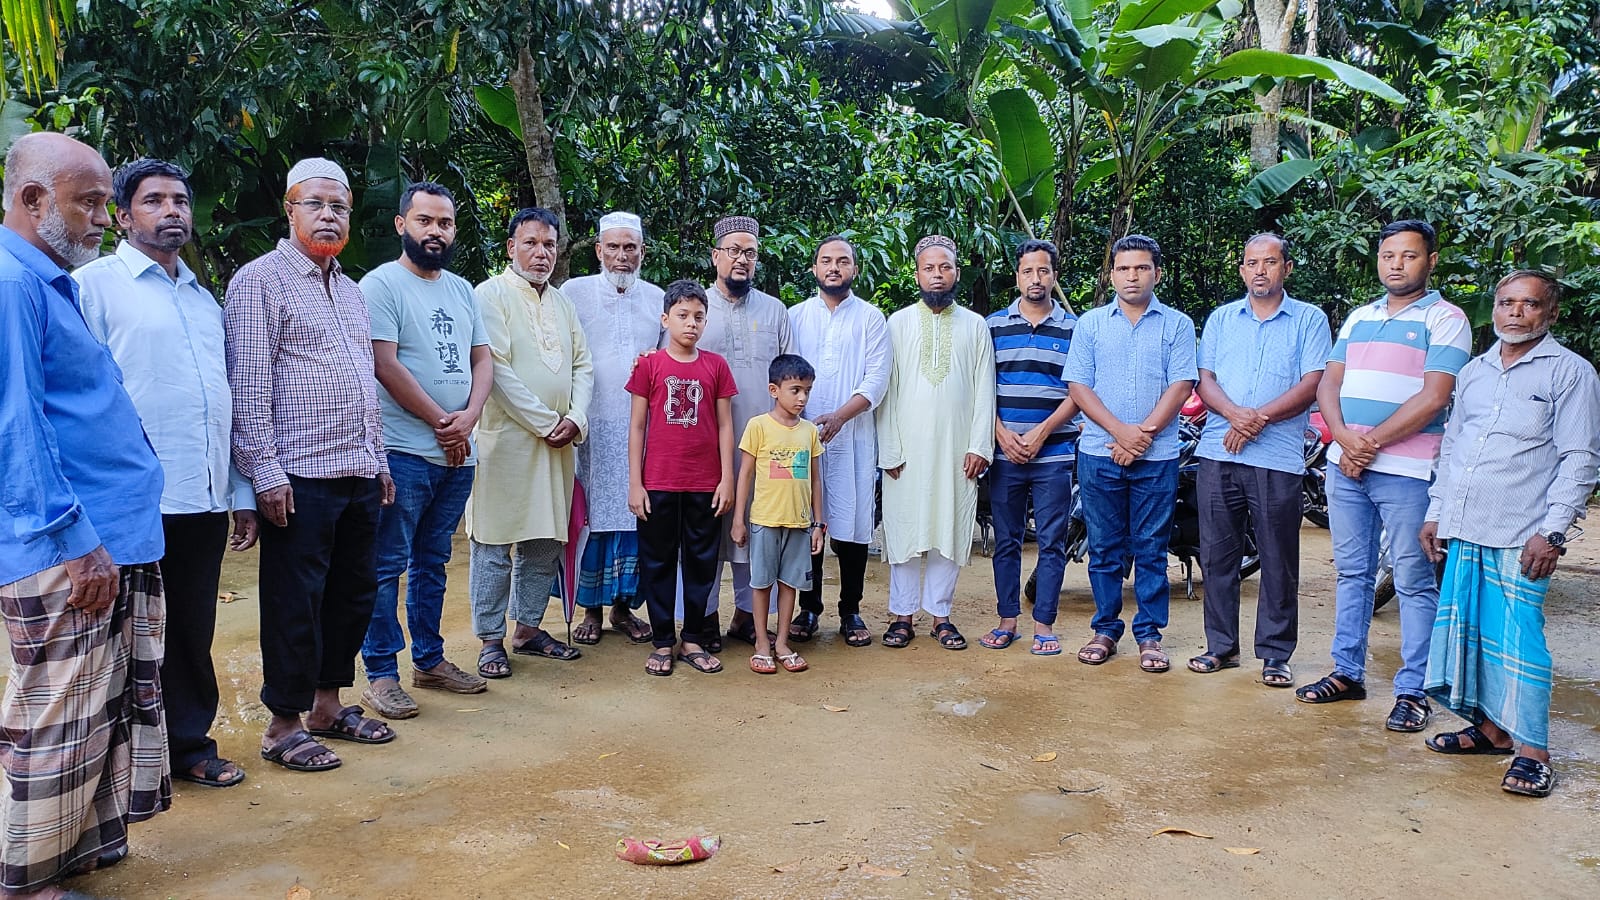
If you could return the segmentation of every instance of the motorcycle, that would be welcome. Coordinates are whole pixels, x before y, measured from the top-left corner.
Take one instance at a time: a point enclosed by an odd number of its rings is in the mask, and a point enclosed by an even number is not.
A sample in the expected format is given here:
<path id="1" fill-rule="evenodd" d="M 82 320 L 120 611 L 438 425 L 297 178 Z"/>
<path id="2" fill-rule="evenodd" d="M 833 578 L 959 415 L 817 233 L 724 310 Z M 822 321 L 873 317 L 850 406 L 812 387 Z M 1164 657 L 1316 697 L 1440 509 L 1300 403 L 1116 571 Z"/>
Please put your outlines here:
<path id="1" fill-rule="evenodd" d="M 1199 459 L 1196 452 L 1208 410 L 1196 394 L 1192 394 L 1179 413 L 1178 485 L 1168 543 L 1168 553 L 1183 564 L 1186 596 L 1195 600 L 1194 567 L 1199 555 L 1199 512 L 1197 490 Z M 1074 479 L 1071 496 L 1071 508 L 1066 541 L 1067 563 L 1072 564 L 1084 561 L 1087 555 L 1087 529 L 1082 509 L 1079 480 Z M 1259 572 L 1260 562 L 1252 524 L 1247 521 L 1244 536 L 1245 547 L 1240 569 L 1241 580 Z M 1029 604 L 1035 602 L 1037 590 L 1037 569 L 1024 584 L 1023 594 Z M 1123 561 L 1123 576 L 1125 580 L 1133 569 L 1130 556 Z"/>
<path id="2" fill-rule="evenodd" d="M 1331 432 L 1321 413 L 1313 411 L 1310 416 L 1310 421 L 1304 433 L 1303 449 L 1305 468 L 1302 490 L 1302 513 L 1306 521 L 1319 528 L 1329 528 L 1328 505 L 1326 489 L 1328 450 L 1332 440 Z"/>

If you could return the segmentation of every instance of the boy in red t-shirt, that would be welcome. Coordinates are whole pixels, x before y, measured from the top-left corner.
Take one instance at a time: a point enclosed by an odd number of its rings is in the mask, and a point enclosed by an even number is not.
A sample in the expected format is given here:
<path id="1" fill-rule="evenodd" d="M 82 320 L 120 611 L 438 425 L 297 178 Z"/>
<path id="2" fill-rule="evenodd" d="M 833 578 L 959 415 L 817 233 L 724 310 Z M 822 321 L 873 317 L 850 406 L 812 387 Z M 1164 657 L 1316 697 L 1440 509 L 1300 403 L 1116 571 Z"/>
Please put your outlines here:
<path id="1" fill-rule="evenodd" d="M 646 602 L 655 648 L 646 662 L 647 674 L 664 676 L 672 673 L 674 646 L 678 643 L 674 617 L 676 578 L 680 565 L 683 579 L 684 625 L 677 657 L 700 672 L 721 672 L 722 664 L 702 647 L 706 602 L 716 578 L 721 531 L 717 518 L 730 510 L 734 497 L 733 465 L 734 443 L 731 402 L 738 388 L 723 356 L 695 348 L 705 326 L 708 304 L 704 290 L 693 281 L 679 280 L 666 287 L 662 322 L 669 339 L 665 349 L 640 357 L 625 387 L 633 395 L 629 438 L 630 509 L 638 518 L 640 588 Z"/>

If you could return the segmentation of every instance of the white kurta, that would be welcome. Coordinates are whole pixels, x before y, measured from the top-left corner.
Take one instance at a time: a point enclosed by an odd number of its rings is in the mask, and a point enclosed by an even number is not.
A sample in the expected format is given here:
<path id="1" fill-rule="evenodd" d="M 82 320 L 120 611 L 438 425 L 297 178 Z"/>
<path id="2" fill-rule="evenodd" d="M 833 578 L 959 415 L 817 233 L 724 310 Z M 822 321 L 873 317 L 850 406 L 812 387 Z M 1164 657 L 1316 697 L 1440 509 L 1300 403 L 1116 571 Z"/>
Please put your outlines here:
<path id="1" fill-rule="evenodd" d="M 992 462 L 996 389 L 993 345 L 983 317 L 954 304 L 938 315 L 920 302 L 888 317 L 893 363 L 888 389 L 877 415 L 880 467 L 887 470 L 904 464 L 899 478 L 883 478 L 883 517 L 886 561 L 897 565 L 933 549 L 964 567 L 969 562 L 976 514 L 977 482 L 964 476 L 964 458 L 969 452 Z"/>
<path id="2" fill-rule="evenodd" d="M 713 284 L 706 288 L 709 304 L 706 326 L 696 347 L 724 356 L 731 370 L 738 390 L 731 403 L 735 442 L 741 437 L 749 420 L 771 410 L 773 401 L 767 389 L 769 363 L 779 354 L 794 352 L 787 308 L 777 298 L 753 288 L 739 301 L 729 301 Z M 736 546 L 728 536 L 733 516 L 722 516 L 722 557 L 740 564 L 748 562 L 747 548 Z"/>
<path id="3" fill-rule="evenodd" d="M 888 386 L 892 361 L 886 317 L 879 309 L 852 293 L 831 310 L 823 298 L 815 295 L 789 310 L 795 352 L 808 360 L 818 373 L 804 414 L 809 420 L 836 411 L 858 394 L 868 400 L 868 409 L 845 424 L 829 443 L 822 471 L 824 488 L 823 517 L 830 538 L 852 543 L 870 543 L 874 526 L 874 490 L 878 461 L 877 433 L 873 412 L 880 406 Z"/>
<path id="4" fill-rule="evenodd" d="M 589 526 L 592 532 L 633 532 L 638 520 L 628 508 L 628 449 L 631 397 L 624 388 L 638 354 L 657 348 L 661 335 L 662 288 L 640 280 L 622 295 L 601 275 L 573 278 L 561 286 L 561 292 L 572 302 L 588 343 L 594 370 L 594 392 L 588 412 L 589 436 L 578 449 L 576 476 L 586 492 Z"/>
<path id="5" fill-rule="evenodd" d="M 586 340 L 572 304 L 553 286 L 537 293 L 525 279 L 508 269 L 476 287 L 494 364 L 494 383 L 475 433 L 479 460 L 465 515 L 466 534 L 480 543 L 502 545 L 537 539 L 567 541 L 575 464 L 572 444 L 555 450 L 543 441 L 566 417 L 579 427 L 579 442 L 586 436 L 594 376 Z"/>

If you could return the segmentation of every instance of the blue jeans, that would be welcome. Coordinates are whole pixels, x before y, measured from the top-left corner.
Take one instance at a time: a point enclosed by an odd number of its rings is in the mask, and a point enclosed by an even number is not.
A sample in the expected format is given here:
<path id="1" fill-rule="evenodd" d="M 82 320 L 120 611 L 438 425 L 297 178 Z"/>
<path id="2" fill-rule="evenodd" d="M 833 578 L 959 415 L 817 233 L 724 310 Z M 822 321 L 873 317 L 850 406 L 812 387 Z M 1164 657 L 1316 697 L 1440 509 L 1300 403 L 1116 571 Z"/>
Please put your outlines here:
<path id="1" fill-rule="evenodd" d="M 1032 498 L 1038 553 L 1033 621 L 1046 626 L 1054 625 L 1066 561 L 1066 544 L 1069 519 L 1074 461 L 1069 459 L 1015 465 L 999 454 L 988 473 L 992 513 L 996 539 L 993 561 L 998 613 L 1001 618 L 1014 618 L 1020 615 L 1020 570 L 1030 494 Z"/>
<path id="2" fill-rule="evenodd" d="M 1119 641 L 1126 627 L 1121 619 L 1123 582 L 1131 562 L 1138 609 L 1131 626 L 1137 642 L 1159 641 L 1168 621 L 1170 590 L 1167 574 L 1167 554 L 1178 481 L 1178 460 L 1137 460 L 1125 468 L 1108 458 L 1080 452 L 1078 472 L 1087 534 L 1088 571 L 1097 610 L 1091 625 L 1094 633 Z"/>
<path id="3" fill-rule="evenodd" d="M 1428 504 L 1429 481 L 1404 476 L 1368 471 L 1358 480 L 1349 478 L 1332 463 L 1327 474 L 1330 527 L 1336 574 L 1336 618 L 1331 650 L 1335 671 L 1346 680 L 1364 681 L 1381 530 L 1388 533 L 1401 630 L 1401 665 L 1394 678 L 1394 695 L 1421 698 L 1439 592 L 1432 564 L 1425 558 L 1418 536 Z"/>
<path id="4" fill-rule="evenodd" d="M 445 566 L 452 554 L 452 537 L 461 518 L 473 481 L 473 466 L 444 467 L 407 453 L 389 452 L 388 459 L 395 490 L 395 503 L 380 510 L 376 554 L 377 599 L 361 652 L 369 681 L 398 677 L 397 655 L 406 645 L 397 617 L 399 579 L 403 572 L 407 577 L 406 613 L 414 670 L 432 669 L 444 660 L 443 641 L 439 631 L 445 592 Z"/>

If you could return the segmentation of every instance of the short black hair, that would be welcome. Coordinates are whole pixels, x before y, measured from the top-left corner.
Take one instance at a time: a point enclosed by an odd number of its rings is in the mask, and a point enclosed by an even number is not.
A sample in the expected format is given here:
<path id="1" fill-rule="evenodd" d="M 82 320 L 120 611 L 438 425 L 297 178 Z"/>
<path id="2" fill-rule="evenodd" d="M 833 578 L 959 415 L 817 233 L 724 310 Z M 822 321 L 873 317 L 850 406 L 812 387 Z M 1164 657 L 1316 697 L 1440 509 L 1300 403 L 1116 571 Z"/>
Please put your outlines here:
<path id="1" fill-rule="evenodd" d="M 857 250 L 854 244 L 850 240 L 839 234 L 832 234 L 823 238 L 816 246 L 813 256 L 813 263 L 820 255 L 821 249 L 828 244 L 837 242 L 842 243 L 849 247 L 852 257 L 857 256 Z"/>
<path id="2" fill-rule="evenodd" d="M 693 280 L 687 279 L 680 279 L 670 283 L 664 291 L 663 308 L 663 313 L 669 313 L 676 304 L 690 300 L 698 301 L 703 307 L 709 307 L 707 296 L 703 287 Z"/>
<path id="3" fill-rule="evenodd" d="M 1022 258 L 1029 254 L 1042 251 L 1047 253 L 1052 270 L 1057 270 L 1059 261 L 1059 252 L 1057 248 L 1052 242 L 1039 239 L 1029 239 L 1022 242 L 1016 253 L 1016 264 L 1020 267 Z"/>
<path id="4" fill-rule="evenodd" d="M 1377 245 L 1381 245 L 1387 239 L 1398 234 L 1409 232 L 1421 235 L 1424 239 L 1427 249 L 1430 254 L 1437 251 L 1437 237 L 1436 230 L 1427 222 L 1415 219 L 1405 219 L 1392 222 L 1382 228 L 1378 234 Z"/>
<path id="5" fill-rule="evenodd" d="M 780 385 L 787 380 L 814 381 L 816 376 L 813 366 L 804 358 L 796 354 L 780 354 L 773 359 L 769 365 L 769 383 L 773 385 Z"/>
<path id="6" fill-rule="evenodd" d="M 408 213 L 413 203 L 414 196 L 419 193 L 423 193 L 444 198 L 449 201 L 454 209 L 456 202 L 453 193 L 444 185 L 430 181 L 422 181 L 409 184 L 401 195 L 399 203 L 399 215 L 403 217 Z"/>
<path id="7" fill-rule="evenodd" d="M 551 210 L 541 207 L 527 207 L 518 210 L 511 218 L 507 230 L 507 240 L 514 239 L 520 227 L 527 222 L 542 222 L 559 233 L 560 227 L 558 218 Z"/>
<path id="8" fill-rule="evenodd" d="M 182 183 L 192 203 L 193 194 L 189 173 L 173 163 L 153 158 L 141 158 L 120 166 L 113 177 L 112 192 L 114 202 L 118 209 L 130 209 L 136 193 L 143 180 L 152 177 L 166 177 L 176 179 Z"/>
<path id="9" fill-rule="evenodd" d="M 1247 249 L 1250 246 L 1259 242 L 1270 240 L 1278 243 L 1283 263 L 1292 262 L 1293 254 L 1291 242 L 1284 236 L 1274 232 L 1261 232 L 1251 236 L 1244 242 L 1243 247 Z"/>
<path id="10" fill-rule="evenodd" d="M 1137 251 L 1143 251 L 1149 253 L 1153 264 L 1157 269 L 1163 265 L 1163 258 L 1160 246 L 1153 238 L 1139 234 L 1131 234 L 1118 239 L 1111 247 L 1111 259 L 1114 266 L 1116 257 L 1120 252 Z"/>
<path id="11" fill-rule="evenodd" d="M 1557 305 L 1562 301 L 1563 288 L 1559 281 L 1553 276 L 1543 271 L 1527 269 L 1519 269 L 1509 273 L 1497 282 L 1494 291 L 1495 295 L 1507 285 L 1521 279 L 1531 279 L 1539 282 L 1542 286 L 1545 299 L 1553 305 Z"/>

